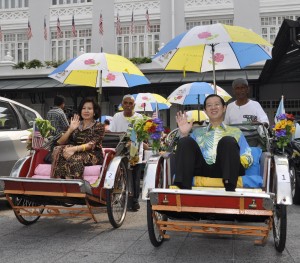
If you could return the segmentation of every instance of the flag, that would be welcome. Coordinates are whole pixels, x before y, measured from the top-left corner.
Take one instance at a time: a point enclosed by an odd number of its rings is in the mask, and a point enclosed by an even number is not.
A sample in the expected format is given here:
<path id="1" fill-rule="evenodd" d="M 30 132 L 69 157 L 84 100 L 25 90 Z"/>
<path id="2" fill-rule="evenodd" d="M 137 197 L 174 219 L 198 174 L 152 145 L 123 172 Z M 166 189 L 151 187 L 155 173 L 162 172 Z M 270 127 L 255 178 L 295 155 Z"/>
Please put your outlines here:
<path id="1" fill-rule="evenodd" d="M 34 122 L 33 125 L 32 142 L 32 147 L 33 149 L 37 149 L 41 148 L 44 142 L 44 139 L 41 134 L 36 124 L 36 122 Z"/>
<path id="2" fill-rule="evenodd" d="M 33 36 L 31 26 L 29 21 L 28 21 L 27 36 L 28 40 L 30 40 Z"/>
<path id="3" fill-rule="evenodd" d="M 0 42 L 2 42 L 3 38 L 2 29 L 0 25 Z"/>
<path id="4" fill-rule="evenodd" d="M 275 115 L 274 122 L 277 123 L 278 121 L 277 117 L 282 114 L 285 114 L 284 101 L 284 95 L 283 97 L 282 95 L 281 100 L 279 104 L 277 111 Z"/>
<path id="5" fill-rule="evenodd" d="M 99 24 L 99 34 L 102 35 L 103 35 L 104 32 L 103 27 L 103 20 L 102 13 L 100 13 Z"/>
<path id="6" fill-rule="evenodd" d="M 134 14 L 132 10 L 131 26 L 130 29 L 130 33 L 133 34 L 134 34 Z"/>
<path id="7" fill-rule="evenodd" d="M 119 35 L 121 34 L 121 24 L 119 16 L 119 13 L 117 13 L 116 29 L 116 34 Z"/>
<path id="8" fill-rule="evenodd" d="M 77 37 L 77 33 L 75 25 L 74 14 L 72 17 L 72 35 L 73 37 Z"/>
<path id="9" fill-rule="evenodd" d="M 148 10 L 147 8 L 146 13 L 146 26 L 147 32 L 150 32 L 151 30 L 150 20 Z"/>
<path id="10" fill-rule="evenodd" d="M 59 16 L 57 19 L 57 39 L 62 38 L 62 34 L 63 35 L 61 30 Z"/>
<path id="11" fill-rule="evenodd" d="M 48 36 L 47 27 L 46 22 L 46 18 L 44 18 L 44 39 L 47 40 Z"/>

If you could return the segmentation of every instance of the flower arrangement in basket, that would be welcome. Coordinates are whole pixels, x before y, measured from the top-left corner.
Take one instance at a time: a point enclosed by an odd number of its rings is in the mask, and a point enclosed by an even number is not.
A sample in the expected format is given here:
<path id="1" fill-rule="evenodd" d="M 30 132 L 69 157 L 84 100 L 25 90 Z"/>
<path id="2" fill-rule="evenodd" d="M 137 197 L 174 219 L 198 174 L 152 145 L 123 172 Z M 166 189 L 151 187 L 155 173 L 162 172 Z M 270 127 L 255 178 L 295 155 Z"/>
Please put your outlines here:
<path id="1" fill-rule="evenodd" d="M 280 115 L 276 117 L 278 121 L 275 125 L 273 129 L 275 138 L 276 138 L 276 144 L 279 148 L 284 149 L 288 144 L 290 142 L 295 131 L 294 118 L 295 117 L 291 114 L 280 114 Z"/>
<path id="2" fill-rule="evenodd" d="M 137 136 L 137 140 L 138 142 L 142 142 L 147 140 L 152 143 L 152 147 L 153 151 L 159 151 L 160 147 L 160 141 L 162 134 L 163 130 L 164 132 L 163 122 L 161 119 L 157 118 L 153 119 L 142 114 L 142 118 L 131 118 L 130 122 L 132 123 L 132 128 L 135 132 Z"/>

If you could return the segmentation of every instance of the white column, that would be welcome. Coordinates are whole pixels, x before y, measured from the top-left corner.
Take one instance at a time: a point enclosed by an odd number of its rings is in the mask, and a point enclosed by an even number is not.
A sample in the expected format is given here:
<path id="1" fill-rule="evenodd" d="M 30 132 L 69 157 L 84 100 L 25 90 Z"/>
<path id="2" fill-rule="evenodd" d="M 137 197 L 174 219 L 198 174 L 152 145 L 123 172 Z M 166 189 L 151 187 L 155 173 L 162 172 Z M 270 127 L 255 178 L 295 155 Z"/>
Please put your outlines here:
<path id="1" fill-rule="evenodd" d="M 160 44 L 165 43 L 165 44 L 168 42 L 177 35 L 185 31 L 184 5 L 185 0 L 164 0 L 160 1 Z"/>
<path id="2" fill-rule="evenodd" d="M 259 0 L 234 0 L 234 25 L 239 26 L 241 26 L 251 30 L 260 35 L 261 35 L 260 9 L 259 11 L 259 9 L 260 5 Z"/>
<path id="3" fill-rule="evenodd" d="M 29 41 L 29 60 L 37 59 L 43 62 L 43 61 L 47 60 L 51 60 L 50 46 L 49 23 L 49 9 L 51 4 L 51 0 L 29 0 L 29 16 L 28 18 L 30 22 L 33 36 Z M 46 17 L 46 21 L 48 32 L 48 38 L 46 41 L 44 38 L 44 17 Z M 27 20 L 26 22 L 26 31 L 27 29 Z"/>
<path id="4" fill-rule="evenodd" d="M 103 52 L 110 53 L 115 53 L 115 38 L 114 15 L 114 0 L 98 0 L 93 2 L 93 7 L 92 30 L 92 52 L 100 52 L 102 45 L 103 47 Z M 103 23 L 103 32 L 104 30 L 103 36 L 99 34 L 99 23 L 100 13 L 102 13 Z"/>

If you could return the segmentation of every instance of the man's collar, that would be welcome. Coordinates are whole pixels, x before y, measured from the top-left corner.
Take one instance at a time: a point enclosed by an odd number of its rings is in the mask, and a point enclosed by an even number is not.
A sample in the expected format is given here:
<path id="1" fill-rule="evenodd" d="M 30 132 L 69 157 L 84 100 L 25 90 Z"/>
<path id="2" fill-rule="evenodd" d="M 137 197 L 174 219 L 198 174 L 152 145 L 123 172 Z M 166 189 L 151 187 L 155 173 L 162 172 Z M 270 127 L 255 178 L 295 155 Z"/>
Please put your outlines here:
<path id="1" fill-rule="evenodd" d="M 227 125 L 223 122 L 217 127 L 220 127 L 224 129 L 225 131 L 227 129 Z M 211 130 L 213 128 L 211 123 L 209 123 L 207 127 L 207 131 Z"/>

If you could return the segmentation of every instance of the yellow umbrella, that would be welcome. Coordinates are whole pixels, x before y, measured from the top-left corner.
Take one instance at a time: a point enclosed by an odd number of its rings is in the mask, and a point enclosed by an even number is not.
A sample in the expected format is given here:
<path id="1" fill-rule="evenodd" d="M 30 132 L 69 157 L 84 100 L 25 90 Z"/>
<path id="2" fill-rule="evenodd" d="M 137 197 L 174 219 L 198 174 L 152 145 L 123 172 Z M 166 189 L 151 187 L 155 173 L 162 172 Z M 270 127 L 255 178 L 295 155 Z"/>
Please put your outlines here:
<path id="1" fill-rule="evenodd" d="M 68 60 L 47 76 L 54 79 L 55 79 L 64 84 L 71 84 L 94 87 L 98 88 L 98 99 L 100 104 L 102 87 L 131 87 L 150 83 L 148 79 L 144 75 L 139 68 L 126 58 L 115 54 L 101 53 L 85 53 L 77 57 L 69 60 Z"/>
<path id="2" fill-rule="evenodd" d="M 207 121 L 209 119 L 205 112 L 201 110 L 202 111 L 195 110 L 191 110 L 186 112 L 188 119 L 189 123 L 191 120 L 192 119 L 194 119 L 194 121 Z"/>
<path id="3" fill-rule="evenodd" d="M 188 31 L 177 36 L 169 42 L 154 56 L 153 60 L 162 65 L 165 70 L 177 70 L 198 72 L 213 71 L 213 78 L 214 88 L 216 86 L 215 70 L 230 69 L 240 69 L 256 62 L 266 60 L 271 58 L 272 45 L 259 35 L 248 29 L 237 26 L 231 26 L 218 23 L 216 24 L 196 26 Z"/>

